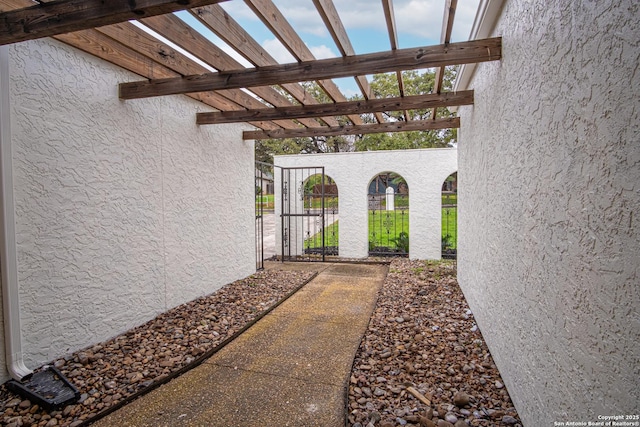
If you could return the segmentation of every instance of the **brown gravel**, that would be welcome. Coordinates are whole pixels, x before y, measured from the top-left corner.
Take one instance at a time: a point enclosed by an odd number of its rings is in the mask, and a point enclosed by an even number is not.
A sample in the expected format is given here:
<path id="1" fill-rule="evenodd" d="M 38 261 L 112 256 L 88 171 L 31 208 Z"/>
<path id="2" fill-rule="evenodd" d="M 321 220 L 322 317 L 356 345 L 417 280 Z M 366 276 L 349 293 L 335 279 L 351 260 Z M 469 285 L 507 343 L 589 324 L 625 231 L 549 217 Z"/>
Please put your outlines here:
<path id="1" fill-rule="evenodd" d="M 47 411 L 7 390 L 3 384 L 0 388 L 0 425 L 15 427 L 22 426 L 79 426 L 135 394 L 150 388 L 170 375 L 190 365 L 247 325 L 309 279 L 313 273 L 305 272 L 271 270 L 260 272 L 226 286 L 209 296 L 203 297 L 175 308 L 138 327 L 110 340 L 51 362 L 77 387 L 82 395 L 79 402 L 57 411 Z"/>
<path id="2" fill-rule="evenodd" d="M 480 332 L 474 329 L 475 323 L 456 281 L 455 264 L 444 262 L 427 262 L 396 259 L 392 263 L 367 332 L 358 352 L 351 377 L 348 397 L 349 425 L 353 427 L 431 426 L 520 426 L 520 421 Z M 0 426 L 80 426 L 134 395 L 150 388 L 210 352 L 278 302 L 308 279 L 312 273 L 291 271 L 267 270 L 226 286 L 215 293 L 175 308 L 140 326 L 110 340 L 51 362 L 67 376 L 82 393 L 81 401 L 58 411 L 46 411 L 0 386 Z M 410 385 L 432 402 L 429 406 L 420 402 L 407 391 Z"/>
<path id="3" fill-rule="evenodd" d="M 454 427 L 475 426 L 521 426 L 520 421 L 493 360 L 457 283 L 455 264 L 450 262 L 431 262 L 394 259 L 379 296 L 377 306 L 355 360 L 350 381 L 348 401 L 349 425 L 353 427 L 391 426 Z M 412 387 L 429 400 L 431 405 L 423 404 L 407 391 Z"/>

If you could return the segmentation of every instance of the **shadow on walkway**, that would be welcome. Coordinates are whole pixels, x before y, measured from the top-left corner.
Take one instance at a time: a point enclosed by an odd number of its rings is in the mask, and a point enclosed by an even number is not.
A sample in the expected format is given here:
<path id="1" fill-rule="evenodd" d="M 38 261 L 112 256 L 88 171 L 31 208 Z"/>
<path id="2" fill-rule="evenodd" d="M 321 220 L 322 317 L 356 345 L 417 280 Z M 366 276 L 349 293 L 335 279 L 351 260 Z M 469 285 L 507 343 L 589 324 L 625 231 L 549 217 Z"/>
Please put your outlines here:
<path id="1" fill-rule="evenodd" d="M 315 278 L 290 298 L 201 365 L 97 422 L 94 426 L 221 426 L 269 427 L 274 426 L 316 426 L 321 427 L 344 426 L 346 391 L 352 363 L 375 306 L 377 295 L 389 267 L 385 265 L 298 263 L 265 263 L 266 268 L 306 269 L 320 272 Z"/>

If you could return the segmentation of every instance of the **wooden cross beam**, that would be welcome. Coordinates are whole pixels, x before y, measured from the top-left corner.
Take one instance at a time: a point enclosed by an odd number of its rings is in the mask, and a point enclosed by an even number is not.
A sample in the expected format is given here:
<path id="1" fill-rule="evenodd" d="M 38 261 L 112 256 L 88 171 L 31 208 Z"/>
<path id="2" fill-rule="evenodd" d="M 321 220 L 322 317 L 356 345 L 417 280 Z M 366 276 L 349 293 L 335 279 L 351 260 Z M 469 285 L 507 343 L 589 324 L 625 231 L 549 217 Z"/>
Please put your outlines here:
<path id="1" fill-rule="evenodd" d="M 307 105 L 273 108 L 264 108 L 248 110 L 197 113 L 197 125 L 246 122 L 257 120 L 276 120 L 293 119 L 328 116 L 336 116 L 352 114 L 361 114 L 390 111 L 397 111 L 415 109 L 424 109 L 438 107 L 456 106 L 473 104 L 473 90 L 436 94 L 429 94 L 413 96 L 352 101 L 326 104 Z"/>
<path id="2" fill-rule="evenodd" d="M 243 132 L 243 140 L 268 139 L 276 139 L 321 136 L 335 136 L 365 134 L 392 132 L 435 130 L 440 129 L 456 128 L 460 126 L 460 120 L 457 116 L 453 118 L 441 118 L 434 120 L 391 122 L 371 124 L 318 128 L 312 129 L 308 128 L 294 129 L 281 129 L 261 131 L 247 131 Z"/>
<path id="3" fill-rule="evenodd" d="M 224 89 L 241 88 L 326 79 L 389 72 L 400 70 L 410 70 L 468 63 L 476 63 L 501 59 L 501 37 L 426 47 L 311 61 L 216 73 L 210 73 L 174 78 L 125 83 L 119 85 L 121 99 L 131 99 Z"/>
<path id="4" fill-rule="evenodd" d="M 218 3 L 227 0 L 139 0 L 135 1 L 127 0 L 56 0 L 24 8 L 0 13 L 0 45 L 7 44 L 61 34 L 113 24 L 130 20 L 164 14 L 195 7 Z"/>

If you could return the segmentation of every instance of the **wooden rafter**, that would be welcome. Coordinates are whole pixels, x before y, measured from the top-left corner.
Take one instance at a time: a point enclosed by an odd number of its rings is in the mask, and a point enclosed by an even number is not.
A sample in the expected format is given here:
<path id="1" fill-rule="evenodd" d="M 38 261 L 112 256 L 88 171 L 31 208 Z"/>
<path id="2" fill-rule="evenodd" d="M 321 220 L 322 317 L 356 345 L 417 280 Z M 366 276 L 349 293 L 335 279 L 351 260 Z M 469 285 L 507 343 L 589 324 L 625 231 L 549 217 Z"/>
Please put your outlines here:
<path id="1" fill-rule="evenodd" d="M 245 0 L 245 2 L 272 32 L 298 61 L 310 62 L 316 59 L 299 35 L 295 31 L 277 7 L 273 4 L 272 0 Z M 308 80 L 316 80 L 330 98 L 337 102 L 347 101 L 345 97 L 335 83 L 328 76 L 327 78 L 313 79 Z M 355 124 L 361 124 L 362 120 L 360 116 L 352 115 L 348 118 Z"/>
<path id="2" fill-rule="evenodd" d="M 231 17 L 227 14 L 221 6 L 217 5 L 211 5 L 206 7 L 196 8 L 189 11 L 202 23 L 252 63 L 257 66 L 262 66 L 277 65 L 277 61 Z M 318 101 L 310 94 L 298 83 L 282 84 L 282 87 L 294 97 L 299 102 L 304 105 L 309 105 L 318 104 Z M 332 117 L 322 117 L 322 119 L 328 126 L 338 126 L 337 120 Z"/>
<path id="3" fill-rule="evenodd" d="M 501 58 L 501 37 L 480 40 L 419 48 L 405 49 L 395 51 L 320 60 L 218 73 L 209 73 L 193 75 L 177 78 L 125 83 L 120 84 L 120 98 L 130 99 L 223 89 L 232 89 L 350 76 L 369 73 L 379 73 L 400 70 L 405 70 L 497 60 Z"/>
<path id="4" fill-rule="evenodd" d="M 411 109 L 424 109 L 437 107 L 468 105 L 473 104 L 473 90 L 454 92 L 438 94 L 430 94 L 404 97 L 364 100 L 306 106 L 300 106 L 277 108 L 267 108 L 244 111 L 226 111 L 207 113 L 197 113 L 197 124 L 212 124 L 245 122 L 253 120 L 272 120 L 295 119 L 305 117 L 319 117 L 323 115 L 334 115 L 361 114 L 388 111 L 395 111 Z"/>
<path id="5" fill-rule="evenodd" d="M 95 30 L 83 30 L 76 32 L 55 36 L 57 40 L 113 63 L 132 72 L 148 78 L 158 78 L 175 76 L 179 74 L 124 45 Z M 221 110 L 236 110 L 244 108 L 237 104 L 213 92 L 187 94 L 188 96 L 214 108 Z M 250 124 L 269 131 L 282 128 L 271 122 L 256 122 Z"/>
<path id="6" fill-rule="evenodd" d="M 202 73 L 208 71 L 204 67 L 129 22 L 99 28 L 98 31 L 125 45 L 129 44 L 131 48 L 174 71 L 182 75 L 187 75 L 195 73 Z M 262 108 L 266 105 L 242 90 L 221 88 L 216 94 L 223 96 L 234 103 L 246 108 Z M 297 129 L 300 125 L 288 120 L 276 123 L 281 127 L 291 129 Z"/>
<path id="7" fill-rule="evenodd" d="M 392 52 L 398 49 L 397 33 L 397 29 L 395 19 L 395 14 L 393 10 L 393 5 L 392 0 L 382 0 L 383 8 L 387 25 Z M 397 70 L 396 73 L 398 84 L 400 96 L 405 96 L 405 92 L 404 81 L 402 74 L 402 70 Z M 410 118 L 408 112 L 404 111 L 403 113 L 406 121 L 409 121 Z"/>
<path id="8" fill-rule="evenodd" d="M 450 42 L 457 3 L 457 0 L 446 0 L 444 13 L 440 44 L 447 44 Z M 436 74 L 434 84 L 434 93 L 440 93 L 442 87 L 445 70 L 444 65 L 436 69 Z M 431 118 L 435 120 L 437 113 L 437 108 L 433 108 Z"/>
<path id="9" fill-rule="evenodd" d="M 153 17 L 141 20 L 141 22 L 177 45 L 189 50 L 189 52 L 204 62 L 217 69 L 222 71 L 241 68 L 241 64 L 173 14 Z M 291 106 L 293 103 L 280 93 L 271 87 L 267 86 L 253 88 L 252 90 L 255 94 L 267 102 L 277 107 Z M 300 118 L 299 122 L 308 127 L 317 127 L 321 126 L 318 122 L 312 119 Z"/>
<path id="10" fill-rule="evenodd" d="M 343 24 L 332 0 L 313 0 L 315 5 L 339 50 L 343 56 L 353 56 L 356 54 Z M 368 81 L 366 77 L 361 75 L 354 77 L 365 99 L 371 99 L 375 98 Z M 375 117 L 379 123 L 385 122 L 381 113 L 375 113 Z"/>
<path id="11" fill-rule="evenodd" d="M 7 44 L 113 24 L 139 18 L 164 14 L 193 7 L 217 3 L 227 0 L 139 0 L 135 1 L 127 0 L 57 0 L 11 11 L 0 13 L 0 45 Z"/>
<path id="12" fill-rule="evenodd" d="M 360 125 L 354 125 L 334 127 L 329 127 L 321 129 L 280 130 L 266 131 L 247 131 L 243 132 L 243 140 L 266 139 L 276 139 L 321 136 L 332 136 L 364 134 L 394 132 L 418 131 L 456 128 L 460 126 L 460 120 L 457 116 L 453 118 L 444 118 L 433 120 L 391 122 Z"/>

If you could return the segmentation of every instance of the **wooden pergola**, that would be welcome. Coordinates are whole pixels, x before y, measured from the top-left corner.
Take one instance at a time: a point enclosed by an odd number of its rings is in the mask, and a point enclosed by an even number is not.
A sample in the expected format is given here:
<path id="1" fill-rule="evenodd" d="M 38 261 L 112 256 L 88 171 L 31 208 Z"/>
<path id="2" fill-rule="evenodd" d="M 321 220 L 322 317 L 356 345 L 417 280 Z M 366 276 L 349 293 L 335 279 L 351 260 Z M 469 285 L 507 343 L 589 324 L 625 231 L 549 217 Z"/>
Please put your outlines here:
<path id="1" fill-rule="evenodd" d="M 259 130 L 243 132 L 243 139 L 283 138 L 429 130 L 459 127 L 459 118 L 436 118 L 436 108 L 474 104 L 473 91 L 441 92 L 445 66 L 492 61 L 501 59 L 501 37 L 457 43 L 450 42 L 457 0 L 446 0 L 440 44 L 409 49 L 399 49 L 392 0 L 382 0 L 391 46 L 390 51 L 361 55 L 356 54 L 337 10 L 332 0 L 312 0 L 342 55 L 338 58 L 317 59 L 271 0 L 243 0 L 296 59 L 296 63 L 280 64 L 218 4 L 228 0 L 56 0 L 50 1 L 0 0 L 0 46 L 43 37 L 51 37 L 117 65 L 141 76 L 144 80 L 119 84 L 120 99 L 128 99 L 183 94 L 213 107 L 217 112 L 197 113 L 196 122 L 201 125 L 236 122 L 248 122 Z M 406 96 L 401 71 L 436 68 L 436 77 L 433 93 Z M 254 67 L 245 67 L 203 35 L 171 12 L 187 10 L 199 21 L 250 62 Z M 400 97 L 375 99 L 365 75 L 388 72 L 397 73 Z M 331 78 L 355 77 L 364 100 L 349 102 Z M 314 80 L 332 102 L 324 103 L 313 97 L 300 83 Z M 199 60 L 194 60 L 134 24 L 134 20 L 156 32 Z M 430 120 L 410 120 L 407 110 L 432 109 Z M 404 111 L 404 121 L 386 121 L 381 112 Z M 377 123 L 365 123 L 361 114 L 373 114 Z M 341 124 L 337 117 L 348 117 L 349 124 Z"/>

